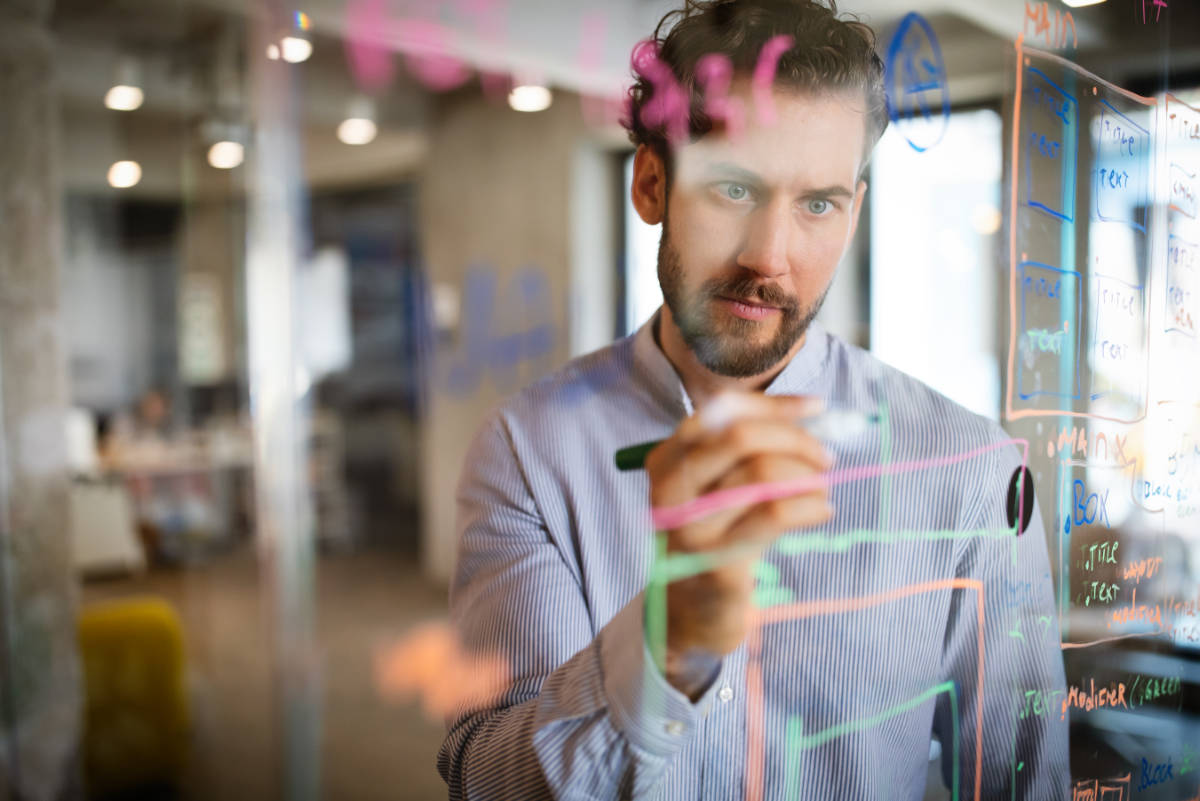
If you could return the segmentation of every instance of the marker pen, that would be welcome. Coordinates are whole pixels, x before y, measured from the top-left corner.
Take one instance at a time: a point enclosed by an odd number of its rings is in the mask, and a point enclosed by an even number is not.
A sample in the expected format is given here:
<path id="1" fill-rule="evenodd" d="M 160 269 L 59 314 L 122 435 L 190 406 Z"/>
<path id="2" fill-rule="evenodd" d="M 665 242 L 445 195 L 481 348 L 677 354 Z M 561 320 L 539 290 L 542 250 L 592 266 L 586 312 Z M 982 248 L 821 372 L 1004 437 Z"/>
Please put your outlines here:
<path id="1" fill-rule="evenodd" d="M 852 438 L 859 435 L 880 421 L 879 414 L 871 414 L 855 409 L 834 407 L 809 417 L 799 419 L 798 423 L 823 442 L 834 443 Z M 634 445 L 619 449 L 615 455 L 615 462 L 618 469 L 624 471 L 642 469 L 647 454 L 663 441 L 659 440 Z"/>

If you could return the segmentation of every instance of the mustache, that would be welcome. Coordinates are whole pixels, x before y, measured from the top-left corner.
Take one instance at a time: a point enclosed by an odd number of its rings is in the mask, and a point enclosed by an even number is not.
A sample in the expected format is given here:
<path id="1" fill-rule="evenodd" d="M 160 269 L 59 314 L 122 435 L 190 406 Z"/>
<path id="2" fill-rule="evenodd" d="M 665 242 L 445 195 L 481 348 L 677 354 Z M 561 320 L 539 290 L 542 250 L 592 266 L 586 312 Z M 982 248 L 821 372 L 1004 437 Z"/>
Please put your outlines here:
<path id="1" fill-rule="evenodd" d="M 796 310 L 799 305 L 796 299 L 786 293 L 776 285 L 761 283 L 759 279 L 749 276 L 743 276 L 729 279 L 712 279 L 704 284 L 704 291 L 711 297 L 719 296 L 734 300 L 752 302 L 775 307 L 788 311 Z"/>

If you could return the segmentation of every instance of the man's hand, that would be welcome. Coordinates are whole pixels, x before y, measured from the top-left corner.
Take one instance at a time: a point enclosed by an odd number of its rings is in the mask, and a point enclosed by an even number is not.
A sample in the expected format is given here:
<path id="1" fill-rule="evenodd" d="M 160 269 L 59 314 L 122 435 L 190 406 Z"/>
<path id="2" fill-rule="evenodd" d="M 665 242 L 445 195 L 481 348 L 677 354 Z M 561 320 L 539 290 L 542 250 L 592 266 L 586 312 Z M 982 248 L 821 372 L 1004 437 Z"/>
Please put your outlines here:
<path id="1" fill-rule="evenodd" d="M 713 676 L 701 666 L 716 664 L 717 659 L 737 648 L 747 634 L 754 584 L 752 569 L 758 555 L 782 533 L 795 528 L 819 525 L 833 516 L 825 488 L 805 494 L 722 511 L 668 532 L 668 551 L 694 553 L 721 550 L 737 545 L 750 547 L 750 554 L 699 575 L 670 583 L 667 590 L 666 677 L 671 684 L 694 699 L 700 695 Z M 676 432 L 647 455 L 645 466 L 650 479 L 650 501 L 654 508 L 679 505 L 713 491 L 752 484 L 789 480 L 826 471 L 832 462 L 824 447 L 797 422 L 819 411 L 822 405 L 811 398 L 742 394 L 722 396 L 678 426 Z"/>

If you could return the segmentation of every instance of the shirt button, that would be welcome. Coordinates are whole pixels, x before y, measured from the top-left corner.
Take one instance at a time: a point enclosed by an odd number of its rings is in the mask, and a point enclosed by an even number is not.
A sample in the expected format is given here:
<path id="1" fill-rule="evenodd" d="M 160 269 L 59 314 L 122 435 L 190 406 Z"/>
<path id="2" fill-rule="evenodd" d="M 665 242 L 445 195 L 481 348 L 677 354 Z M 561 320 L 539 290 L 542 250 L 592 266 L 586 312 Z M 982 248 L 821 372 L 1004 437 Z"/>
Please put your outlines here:
<path id="1" fill-rule="evenodd" d="M 732 688 L 728 686 L 724 686 L 716 693 L 721 702 L 728 702 L 733 699 L 734 693 Z"/>
<path id="2" fill-rule="evenodd" d="M 682 722 L 673 720 L 668 722 L 665 726 L 665 729 L 667 733 L 673 736 L 679 736 L 684 733 L 685 727 Z"/>

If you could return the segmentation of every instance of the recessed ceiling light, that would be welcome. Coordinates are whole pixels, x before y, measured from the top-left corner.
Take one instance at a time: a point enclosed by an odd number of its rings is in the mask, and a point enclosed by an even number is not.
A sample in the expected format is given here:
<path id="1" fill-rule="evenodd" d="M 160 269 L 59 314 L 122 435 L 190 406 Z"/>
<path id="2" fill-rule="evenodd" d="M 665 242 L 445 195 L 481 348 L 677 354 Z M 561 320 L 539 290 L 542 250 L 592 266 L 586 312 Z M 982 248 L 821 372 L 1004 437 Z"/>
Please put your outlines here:
<path id="1" fill-rule="evenodd" d="M 1106 0 L 1063 0 L 1063 3 L 1068 6 L 1075 8 L 1088 6 L 1098 4 L 1103 2 Z"/>
<path id="2" fill-rule="evenodd" d="M 373 141 L 377 134 L 377 126 L 372 120 L 364 118 L 347 118 L 340 123 L 337 130 L 338 139 L 347 145 L 364 145 Z"/>
<path id="3" fill-rule="evenodd" d="M 267 58 L 271 60 L 280 60 L 280 50 L 278 44 L 274 43 L 267 44 L 266 52 Z"/>
<path id="4" fill-rule="evenodd" d="M 123 160 L 112 163 L 107 174 L 107 180 L 112 187 L 121 189 L 132 187 L 138 183 L 142 175 L 142 171 L 138 162 L 130 160 Z"/>
<path id="5" fill-rule="evenodd" d="M 225 140 L 214 143 L 208 150 L 207 158 L 210 165 L 219 169 L 232 169 L 242 164 L 244 157 L 244 147 L 240 142 Z"/>
<path id="6" fill-rule="evenodd" d="M 142 89 L 136 86 L 120 84 L 112 86 L 107 92 L 104 101 L 106 107 L 113 110 L 126 111 L 131 111 L 140 107 L 144 100 L 144 94 Z"/>
<path id="7" fill-rule="evenodd" d="M 512 109 L 524 112 L 538 112 L 546 109 L 552 104 L 552 95 L 549 88 L 539 85 L 526 84 L 513 87 L 508 96 L 508 103 Z"/>
<path id="8" fill-rule="evenodd" d="M 307 39 L 293 35 L 288 35 L 281 40 L 280 47 L 282 58 L 289 63 L 299 63 L 308 59 L 311 55 L 313 51 L 313 46 Z"/>

